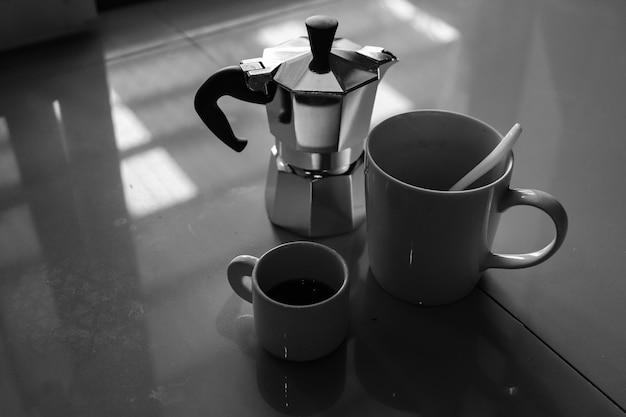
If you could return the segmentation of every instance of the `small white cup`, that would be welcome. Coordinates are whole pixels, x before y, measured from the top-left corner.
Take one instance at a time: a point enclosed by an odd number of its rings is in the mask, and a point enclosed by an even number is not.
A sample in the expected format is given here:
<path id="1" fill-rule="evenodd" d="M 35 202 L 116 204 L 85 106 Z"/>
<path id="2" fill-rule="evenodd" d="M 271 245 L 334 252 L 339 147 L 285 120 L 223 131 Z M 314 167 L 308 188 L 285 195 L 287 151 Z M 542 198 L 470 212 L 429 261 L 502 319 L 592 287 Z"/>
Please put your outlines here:
<path id="1" fill-rule="evenodd" d="M 286 243 L 275 247 L 258 258 L 250 255 L 239 255 L 230 262 L 227 272 L 229 282 L 234 291 L 243 299 L 252 303 L 257 338 L 265 350 L 280 358 L 293 361 L 307 361 L 322 357 L 337 349 L 346 337 L 349 323 L 349 303 L 348 270 L 346 262 L 335 250 L 316 242 L 300 241 Z"/>

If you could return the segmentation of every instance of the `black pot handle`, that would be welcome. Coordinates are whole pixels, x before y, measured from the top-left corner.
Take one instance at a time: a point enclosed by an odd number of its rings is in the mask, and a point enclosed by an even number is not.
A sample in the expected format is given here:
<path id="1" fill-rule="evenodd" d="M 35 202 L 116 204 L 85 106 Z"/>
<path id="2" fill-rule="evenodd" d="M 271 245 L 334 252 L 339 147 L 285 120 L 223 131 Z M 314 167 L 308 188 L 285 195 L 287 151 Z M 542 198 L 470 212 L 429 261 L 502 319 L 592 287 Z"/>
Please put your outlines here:
<path id="1" fill-rule="evenodd" d="M 248 88 L 246 83 L 244 71 L 238 66 L 229 66 L 218 71 L 209 77 L 198 90 L 195 96 L 194 103 L 195 110 L 205 124 L 219 139 L 236 152 L 240 152 L 247 146 L 247 140 L 237 138 L 234 134 L 230 125 L 226 117 L 217 104 L 218 99 L 224 95 L 228 95 L 243 101 L 260 104 L 267 104 L 272 98 L 272 94 L 266 94 L 261 91 L 254 91 Z"/>

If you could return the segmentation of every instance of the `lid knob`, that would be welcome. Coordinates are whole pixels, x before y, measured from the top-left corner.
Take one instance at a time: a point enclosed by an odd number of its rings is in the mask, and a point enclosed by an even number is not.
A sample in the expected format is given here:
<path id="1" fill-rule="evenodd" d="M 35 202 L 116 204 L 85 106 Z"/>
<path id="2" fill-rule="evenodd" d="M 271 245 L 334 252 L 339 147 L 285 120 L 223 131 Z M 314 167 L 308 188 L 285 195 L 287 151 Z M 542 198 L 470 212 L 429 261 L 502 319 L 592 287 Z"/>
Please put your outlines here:
<path id="1" fill-rule="evenodd" d="M 313 72 L 320 73 L 326 73 L 330 71 L 330 64 L 329 60 L 331 48 L 338 25 L 338 21 L 331 17 L 319 15 L 308 17 L 305 22 L 307 29 L 311 50 L 313 57 L 309 67 Z"/>

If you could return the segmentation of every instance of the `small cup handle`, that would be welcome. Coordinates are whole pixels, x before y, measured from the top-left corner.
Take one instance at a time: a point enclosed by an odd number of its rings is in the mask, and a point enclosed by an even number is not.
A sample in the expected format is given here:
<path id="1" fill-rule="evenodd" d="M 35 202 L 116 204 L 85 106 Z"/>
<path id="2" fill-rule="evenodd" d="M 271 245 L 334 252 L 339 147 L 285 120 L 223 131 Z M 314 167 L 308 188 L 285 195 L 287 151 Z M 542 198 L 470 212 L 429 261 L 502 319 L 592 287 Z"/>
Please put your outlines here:
<path id="1" fill-rule="evenodd" d="M 235 293 L 248 302 L 252 303 L 252 288 L 251 279 L 253 270 L 258 260 L 256 257 L 248 255 L 239 255 L 231 261 L 227 269 L 227 276 L 230 284 Z"/>
<path id="2" fill-rule="evenodd" d="M 515 269 L 533 266 L 543 262 L 552 256 L 561 246 L 565 238 L 568 227 L 568 218 L 565 210 L 559 201 L 551 195 L 542 191 L 531 189 L 508 189 L 499 203 L 498 209 L 501 213 L 514 206 L 521 205 L 533 206 L 545 212 L 553 220 L 555 227 L 555 236 L 552 241 L 543 248 L 534 252 L 519 254 L 504 254 L 490 253 L 487 258 L 482 269 L 497 268 Z"/>

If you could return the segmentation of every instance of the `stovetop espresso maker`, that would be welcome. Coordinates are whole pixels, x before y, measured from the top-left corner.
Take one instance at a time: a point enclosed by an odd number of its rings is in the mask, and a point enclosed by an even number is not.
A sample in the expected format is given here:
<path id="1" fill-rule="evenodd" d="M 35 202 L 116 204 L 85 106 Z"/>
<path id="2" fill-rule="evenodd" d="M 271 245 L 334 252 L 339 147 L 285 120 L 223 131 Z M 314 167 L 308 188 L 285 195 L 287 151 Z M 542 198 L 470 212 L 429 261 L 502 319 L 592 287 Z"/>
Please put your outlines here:
<path id="1" fill-rule="evenodd" d="M 361 46 L 342 38 L 335 38 L 338 22 L 334 18 L 323 16 L 312 16 L 305 21 L 308 37 L 299 37 L 264 50 L 263 57 L 243 60 L 239 65 L 224 68 L 209 77 L 197 92 L 194 103 L 197 113 L 210 130 L 229 147 L 238 152 L 245 148 L 248 141 L 236 138 L 225 115 L 217 105 L 217 100 L 225 94 L 249 102 L 265 104 L 271 133 L 275 136 L 276 141 L 271 150 L 265 197 L 269 219 L 275 224 L 303 236 L 312 237 L 328 236 L 352 231 L 363 222 L 365 215 L 363 167 L 365 139 L 368 133 L 378 82 L 390 66 L 398 60 L 394 55 L 379 47 Z"/>

